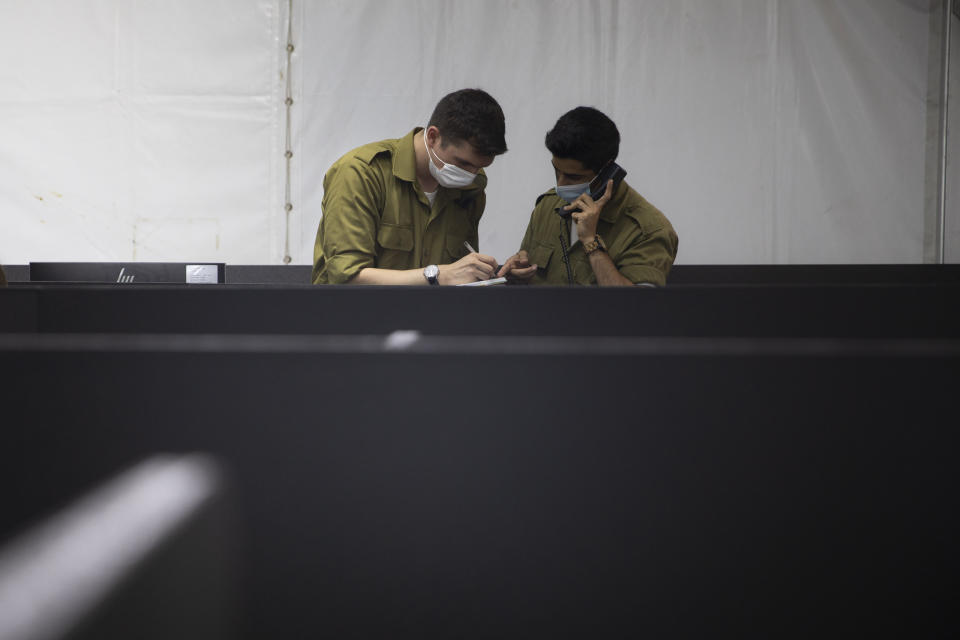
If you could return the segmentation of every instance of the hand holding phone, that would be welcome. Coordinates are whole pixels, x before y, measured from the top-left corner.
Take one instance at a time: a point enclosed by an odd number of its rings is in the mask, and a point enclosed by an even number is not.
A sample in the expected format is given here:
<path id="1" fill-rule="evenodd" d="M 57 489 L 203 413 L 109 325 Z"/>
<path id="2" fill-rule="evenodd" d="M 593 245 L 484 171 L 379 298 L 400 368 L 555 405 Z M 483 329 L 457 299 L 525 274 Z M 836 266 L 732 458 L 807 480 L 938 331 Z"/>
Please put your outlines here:
<path id="1" fill-rule="evenodd" d="M 595 202 L 602 200 L 606 193 L 608 196 L 608 200 L 628 173 L 616 162 L 610 161 L 597 175 L 590 183 L 589 192 L 589 199 Z M 568 217 L 574 213 L 583 209 L 577 202 L 581 199 L 579 198 L 570 204 L 559 207 L 555 211 L 562 217 Z M 614 181 L 608 192 L 607 188 L 610 181 Z"/>
<path id="2" fill-rule="evenodd" d="M 596 235 L 600 214 L 603 208 L 611 198 L 613 193 L 613 180 L 608 180 L 606 188 L 603 195 L 599 200 L 595 200 L 586 193 L 582 194 L 569 206 L 573 207 L 570 216 L 576 234 L 580 241 L 585 243 L 593 240 Z"/>

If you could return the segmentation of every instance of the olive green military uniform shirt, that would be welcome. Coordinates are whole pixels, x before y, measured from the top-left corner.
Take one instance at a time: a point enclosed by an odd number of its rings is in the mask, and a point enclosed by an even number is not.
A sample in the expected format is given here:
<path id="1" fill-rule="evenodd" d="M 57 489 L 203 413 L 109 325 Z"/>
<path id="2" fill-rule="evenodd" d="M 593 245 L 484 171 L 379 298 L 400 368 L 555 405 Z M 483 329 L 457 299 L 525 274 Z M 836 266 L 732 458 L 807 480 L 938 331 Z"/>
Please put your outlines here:
<path id="1" fill-rule="evenodd" d="M 312 281 L 316 284 L 345 284 L 366 267 L 405 270 L 455 262 L 467 254 L 464 241 L 478 248 L 478 227 L 485 205 L 486 175 L 481 171 L 472 185 L 464 189 L 450 189 L 440 186 L 432 206 L 417 181 L 414 135 L 422 129 L 416 128 L 403 138 L 380 141 L 360 147 L 346 154 L 331 166 L 324 178 L 323 214 L 316 237 Z"/>
<path id="2" fill-rule="evenodd" d="M 626 183 L 622 181 L 612 199 L 602 208 L 596 230 L 607 246 L 610 257 L 621 274 L 635 284 L 647 283 L 664 287 L 678 249 L 678 236 L 667 218 Z M 559 207 L 568 204 L 552 189 L 539 197 L 521 246 L 528 254 L 530 262 L 539 266 L 531 284 L 568 285 L 568 277 L 562 254 L 560 236 L 567 246 L 575 284 L 584 285 L 596 284 L 596 277 L 579 241 L 570 247 L 570 218 L 563 219 L 554 211 Z"/>

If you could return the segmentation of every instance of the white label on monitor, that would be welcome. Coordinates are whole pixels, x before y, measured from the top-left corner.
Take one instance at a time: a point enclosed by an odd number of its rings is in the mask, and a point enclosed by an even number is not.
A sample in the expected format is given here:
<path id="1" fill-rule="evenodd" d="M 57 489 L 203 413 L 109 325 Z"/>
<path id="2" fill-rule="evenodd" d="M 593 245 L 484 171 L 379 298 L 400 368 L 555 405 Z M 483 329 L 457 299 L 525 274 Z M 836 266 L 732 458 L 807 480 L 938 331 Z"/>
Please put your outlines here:
<path id="1" fill-rule="evenodd" d="M 191 284 L 218 284 L 218 265 L 186 265 L 186 283 Z"/>

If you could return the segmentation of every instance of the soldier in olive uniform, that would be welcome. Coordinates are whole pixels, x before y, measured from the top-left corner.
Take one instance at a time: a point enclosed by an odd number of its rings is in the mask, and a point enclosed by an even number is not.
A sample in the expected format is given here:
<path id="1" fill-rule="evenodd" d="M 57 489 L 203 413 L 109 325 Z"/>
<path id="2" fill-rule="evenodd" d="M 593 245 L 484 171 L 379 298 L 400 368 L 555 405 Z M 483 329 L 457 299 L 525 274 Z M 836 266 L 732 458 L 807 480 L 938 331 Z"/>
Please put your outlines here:
<path id="1" fill-rule="evenodd" d="M 643 285 L 664 286 L 677 252 L 678 237 L 668 219 L 624 181 L 615 186 L 613 179 L 608 182 L 602 196 L 595 200 L 590 195 L 592 181 L 618 157 L 620 136 L 615 124 L 606 115 L 591 107 L 579 107 L 563 115 L 546 137 L 545 144 L 551 153 L 558 186 L 538 198 L 519 252 L 508 260 L 499 271 L 499 275 L 508 275 L 513 282 L 555 285 L 567 285 L 572 274 L 573 284 L 611 286 Z M 558 210 L 574 212 L 570 217 L 559 216 Z"/>
<path id="2" fill-rule="evenodd" d="M 492 164 L 496 156 L 506 152 L 504 115 L 500 106 L 488 93 L 477 89 L 464 89 L 445 96 L 436 106 L 426 129 L 416 128 L 404 137 L 365 145 L 346 154 L 331 166 L 324 178 L 323 214 L 316 237 L 312 280 L 316 285 L 345 283 L 399 285 L 467 283 L 492 278 L 499 264 L 494 258 L 469 251 L 464 243 L 478 248 L 478 225 L 484 210 L 486 177 L 482 169 Z"/>

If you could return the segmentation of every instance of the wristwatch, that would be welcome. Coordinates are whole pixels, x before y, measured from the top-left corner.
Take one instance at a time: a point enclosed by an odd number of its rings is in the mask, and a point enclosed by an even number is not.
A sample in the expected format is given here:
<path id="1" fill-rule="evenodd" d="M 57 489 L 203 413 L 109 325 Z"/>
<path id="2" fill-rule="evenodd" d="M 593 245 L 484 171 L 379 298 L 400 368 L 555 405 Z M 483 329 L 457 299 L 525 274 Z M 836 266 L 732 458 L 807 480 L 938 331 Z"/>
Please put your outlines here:
<path id="1" fill-rule="evenodd" d="M 585 255 L 588 255 L 598 250 L 607 251 L 607 247 L 602 239 L 599 235 L 595 235 L 595 237 L 593 241 L 583 244 L 583 250 Z"/>
<path id="2" fill-rule="evenodd" d="M 430 285 L 439 285 L 439 279 L 438 281 L 439 271 L 439 266 L 435 265 L 430 265 L 423 269 L 423 274 Z"/>

